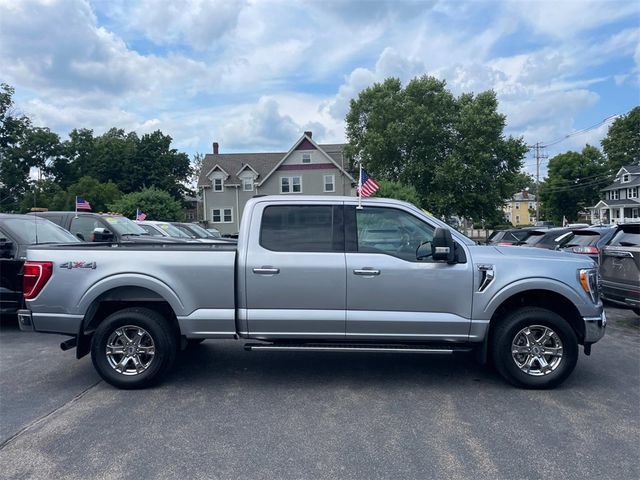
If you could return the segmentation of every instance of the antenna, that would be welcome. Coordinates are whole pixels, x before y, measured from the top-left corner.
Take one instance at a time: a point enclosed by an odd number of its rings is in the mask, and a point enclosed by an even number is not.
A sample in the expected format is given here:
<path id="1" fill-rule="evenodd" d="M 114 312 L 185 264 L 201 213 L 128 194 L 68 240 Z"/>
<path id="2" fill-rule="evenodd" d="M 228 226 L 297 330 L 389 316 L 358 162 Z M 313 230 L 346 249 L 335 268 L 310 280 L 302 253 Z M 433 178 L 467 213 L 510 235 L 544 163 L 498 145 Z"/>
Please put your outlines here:
<path id="1" fill-rule="evenodd" d="M 38 237 L 38 221 L 37 216 L 34 212 L 34 217 L 35 237 L 35 244 L 39 244 Z M 35 210 L 36 206 L 36 191 L 35 186 L 34 184 L 33 196 L 33 200 L 34 204 L 33 207 Z"/>

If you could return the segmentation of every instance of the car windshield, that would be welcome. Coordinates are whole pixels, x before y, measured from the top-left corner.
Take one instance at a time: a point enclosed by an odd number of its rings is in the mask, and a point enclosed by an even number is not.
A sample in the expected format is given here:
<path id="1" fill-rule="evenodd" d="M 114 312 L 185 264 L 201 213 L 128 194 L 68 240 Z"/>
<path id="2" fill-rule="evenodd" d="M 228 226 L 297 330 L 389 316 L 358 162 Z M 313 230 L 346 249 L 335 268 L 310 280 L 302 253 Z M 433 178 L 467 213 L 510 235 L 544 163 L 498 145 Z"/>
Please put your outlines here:
<path id="1" fill-rule="evenodd" d="M 36 220 L 33 218 L 11 218 L 3 220 L 3 225 L 9 232 L 14 234 L 19 239 L 26 244 L 60 243 L 79 242 L 80 240 L 70 233 L 52 222 L 40 220 Z"/>
<path id="2" fill-rule="evenodd" d="M 608 245 L 617 246 L 640 246 L 640 225 L 635 225 L 633 226 L 626 226 L 622 229 L 617 232 Z"/>
<path id="3" fill-rule="evenodd" d="M 188 228 L 193 231 L 201 238 L 216 238 L 213 234 L 209 232 L 198 224 L 189 224 L 187 228 Z"/>
<path id="4" fill-rule="evenodd" d="M 113 230 L 121 235 L 148 235 L 148 233 L 142 228 L 131 220 L 125 217 L 121 216 L 105 216 L 105 220 Z"/>
<path id="5" fill-rule="evenodd" d="M 168 234 L 169 236 L 177 238 L 191 238 L 181 230 L 173 225 L 169 223 L 155 223 L 156 227 L 159 228 Z"/>
<path id="6" fill-rule="evenodd" d="M 600 234 L 593 232 L 584 233 L 578 232 L 574 232 L 565 238 L 561 246 L 564 248 L 568 247 L 581 246 L 588 246 L 595 245 L 598 241 L 600 237 Z"/>

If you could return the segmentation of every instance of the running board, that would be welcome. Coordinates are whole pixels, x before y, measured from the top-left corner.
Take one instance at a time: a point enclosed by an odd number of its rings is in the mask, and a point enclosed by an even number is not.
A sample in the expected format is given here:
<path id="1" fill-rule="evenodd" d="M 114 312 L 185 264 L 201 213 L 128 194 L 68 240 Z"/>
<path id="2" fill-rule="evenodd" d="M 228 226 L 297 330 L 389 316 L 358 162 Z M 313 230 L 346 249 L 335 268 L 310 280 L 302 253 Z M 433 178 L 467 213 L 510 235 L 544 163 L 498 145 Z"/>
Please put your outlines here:
<path id="1" fill-rule="evenodd" d="M 461 352 L 470 352 L 473 348 L 465 347 L 439 347 L 416 345 L 391 345 L 387 344 L 383 345 L 375 344 L 324 344 L 320 343 L 294 344 L 271 344 L 249 343 L 244 345 L 245 350 L 252 351 L 312 351 L 335 352 L 380 352 L 434 354 L 451 354 Z"/>

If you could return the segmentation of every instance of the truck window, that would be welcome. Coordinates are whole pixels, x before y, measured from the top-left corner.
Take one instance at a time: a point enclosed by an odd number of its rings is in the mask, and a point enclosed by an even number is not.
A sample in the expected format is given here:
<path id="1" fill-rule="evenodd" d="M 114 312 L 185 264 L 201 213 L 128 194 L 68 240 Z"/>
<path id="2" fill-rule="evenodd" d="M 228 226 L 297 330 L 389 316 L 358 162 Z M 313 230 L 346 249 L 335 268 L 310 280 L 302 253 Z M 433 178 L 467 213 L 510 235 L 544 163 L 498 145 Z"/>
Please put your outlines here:
<path id="1" fill-rule="evenodd" d="M 356 209 L 356 219 L 357 251 L 365 253 L 380 253 L 392 255 L 407 261 L 416 262 L 416 250 L 424 242 L 430 242 L 433 238 L 434 228 L 405 211 L 390 208 L 378 207 L 366 207 L 362 209 Z"/>
<path id="2" fill-rule="evenodd" d="M 72 218 L 70 229 L 71 233 L 75 236 L 82 240 L 89 242 L 93 241 L 93 235 L 94 229 L 103 226 L 99 220 L 95 218 L 87 216 L 80 216 L 76 218 Z"/>
<path id="3" fill-rule="evenodd" d="M 344 252 L 344 246 L 343 207 L 327 205 L 275 205 L 266 207 L 263 213 L 260 234 L 260 245 L 268 250 L 277 251 L 302 252 Z"/>

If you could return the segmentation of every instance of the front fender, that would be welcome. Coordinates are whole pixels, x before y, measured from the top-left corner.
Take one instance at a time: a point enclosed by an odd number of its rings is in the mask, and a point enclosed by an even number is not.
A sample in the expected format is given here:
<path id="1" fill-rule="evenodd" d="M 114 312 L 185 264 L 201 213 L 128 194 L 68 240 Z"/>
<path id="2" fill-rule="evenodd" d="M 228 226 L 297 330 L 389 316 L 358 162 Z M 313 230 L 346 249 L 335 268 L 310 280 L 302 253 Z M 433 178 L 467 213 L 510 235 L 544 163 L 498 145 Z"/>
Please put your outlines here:
<path id="1" fill-rule="evenodd" d="M 511 297 L 519 293 L 535 290 L 545 290 L 552 291 L 563 296 L 573 303 L 582 316 L 591 315 L 596 307 L 596 305 L 586 303 L 584 298 L 573 288 L 565 283 L 552 278 L 536 277 L 532 278 L 521 279 L 508 284 L 500 289 L 489 301 L 482 310 L 480 318 L 490 319 L 501 304 Z"/>

